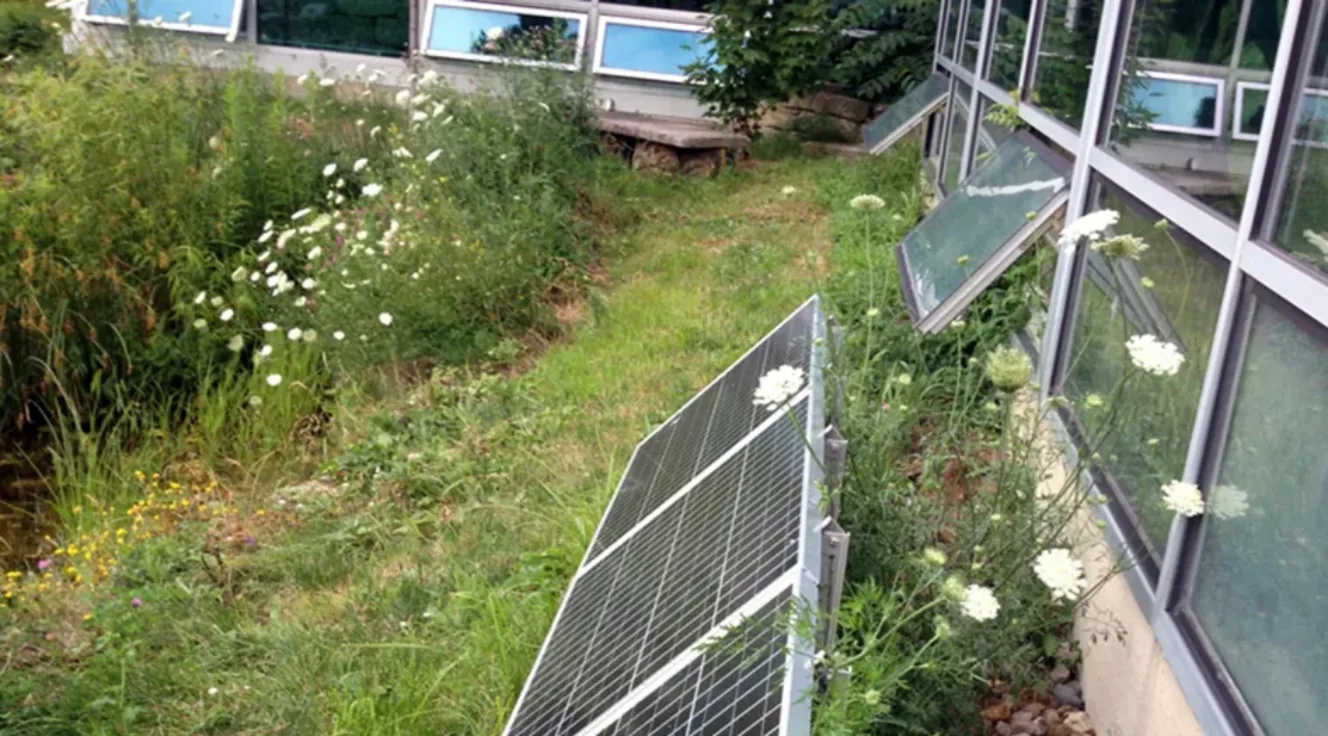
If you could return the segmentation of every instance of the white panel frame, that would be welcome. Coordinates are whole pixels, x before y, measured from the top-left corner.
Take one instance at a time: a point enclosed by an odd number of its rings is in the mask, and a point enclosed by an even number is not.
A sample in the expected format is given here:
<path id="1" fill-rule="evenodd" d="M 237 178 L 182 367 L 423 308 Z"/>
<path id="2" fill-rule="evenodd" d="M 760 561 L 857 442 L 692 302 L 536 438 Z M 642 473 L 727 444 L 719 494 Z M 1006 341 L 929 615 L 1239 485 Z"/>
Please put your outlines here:
<path id="1" fill-rule="evenodd" d="M 532 67 L 561 69 L 575 72 L 581 68 L 589 19 L 588 14 L 518 5 L 477 2 L 466 0 L 429 0 L 426 10 L 426 15 L 419 43 L 420 53 L 431 58 L 453 59 L 493 64 L 509 64 Z M 429 40 L 432 34 L 435 15 L 438 8 L 500 12 L 506 12 L 538 17 L 559 18 L 578 21 L 575 60 L 570 63 L 485 55 L 475 53 L 438 50 L 429 47 Z"/>
<path id="2" fill-rule="evenodd" d="M 163 20 L 160 24 L 153 19 L 140 18 L 134 25 L 141 28 L 157 29 L 171 31 L 224 36 L 227 42 L 234 42 L 237 36 L 246 0 L 232 0 L 232 12 L 230 25 L 226 27 L 185 23 Z M 80 13 L 79 19 L 87 23 L 131 27 L 130 19 L 117 16 L 99 15 L 88 13 L 89 2 L 79 3 Z"/>
<path id="3" fill-rule="evenodd" d="M 679 84 L 689 84 L 686 74 L 666 74 L 604 66 L 603 59 L 608 25 L 614 25 L 705 34 L 709 26 L 669 21 L 647 20 L 618 16 L 600 15 L 598 21 L 592 69 L 592 73 L 598 75 L 630 78 Z"/>
<path id="4" fill-rule="evenodd" d="M 1271 91 L 1271 84 L 1241 80 L 1237 82 L 1234 99 L 1231 123 L 1231 135 L 1233 139 L 1248 141 L 1259 141 L 1259 133 L 1244 133 L 1241 124 L 1244 112 L 1245 94 L 1247 90 L 1258 90 L 1267 92 Z"/>

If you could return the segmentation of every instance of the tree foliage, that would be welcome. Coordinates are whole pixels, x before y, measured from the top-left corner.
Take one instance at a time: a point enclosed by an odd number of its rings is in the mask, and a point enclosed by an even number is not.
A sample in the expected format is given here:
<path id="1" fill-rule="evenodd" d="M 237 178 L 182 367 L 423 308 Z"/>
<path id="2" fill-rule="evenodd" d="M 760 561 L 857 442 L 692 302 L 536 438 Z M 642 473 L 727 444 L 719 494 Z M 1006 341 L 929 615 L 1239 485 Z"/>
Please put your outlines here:
<path id="1" fill-rule="evenodd" d="M 931 74 L 940 0 L 855 0 L 838 14 L 835 20 L 834 80 L 850 88 L 858 98 L 875 102 L 888 102 L 903 94 Z"/>

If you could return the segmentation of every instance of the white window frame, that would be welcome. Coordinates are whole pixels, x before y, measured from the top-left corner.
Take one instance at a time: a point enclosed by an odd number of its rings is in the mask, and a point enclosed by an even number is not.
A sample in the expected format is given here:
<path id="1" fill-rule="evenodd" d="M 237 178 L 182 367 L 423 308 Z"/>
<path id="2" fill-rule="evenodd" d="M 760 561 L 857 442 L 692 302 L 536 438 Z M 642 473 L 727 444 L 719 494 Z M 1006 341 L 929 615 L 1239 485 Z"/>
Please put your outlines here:
<path id="1" fill-rule="evenodd" d="M 1220 138 L 1223 132 L 1226 102 L 1226 82 L 1224 78 L 1150 70 L 1141 70 L 1137 76 L 1168 81 L 1184 82 L 1214 87 L 1216 91 L 1213 128 L 1203 128 L 1150 122 L 1145 127 L 1150 131 L 1185 134 L 1215 138 Z"/>
<path id="2" fill-rule="evenodd" d="M 1271 91 L 1271 85 L 1267 83 L 1244 81 L 1237 82 L 1232 121 L 1232 135 L 1234 139 L 1257 142 L 1259 138 L 1257 133 L 1252 134 L 1243 132 L 1240 127 L 1244 109 L 1244 98 L 1246 90 L 1259 90 L 1267 92 Z M 1328 90 L 1308 88 L 1301 90 L 1303 96 L 1313 96 L 1328 99 Z M 1296 139 L 1295 145 L 1319 148 L 1328 148 L 1328 144 L 1321 142 Z"/>
<path id="3" fill-rule="evenodd" d="M 147 19 L 140 17 L 135 25 L 142 27 L 173 31 L 225 36 L 228 42 L 233 42 L 238 35 L 242 14 L 246 3 L 242 0 L 232 0 L 232 13 L 230 25 L 224 27 L 181 22 L 175 21 L 156 23 L 154 19 Z M 131 25 L 127 17 L 99 15 L 88 12 L 91 2 L 80 3 L 82 9 L 79 15 L 81 20 L 88 23 L 104 25 L 113 25 L 127 27 Z M 127 5 L 129 0 L 123 0 Z"/>
<path id="4" fill-rule="evenodd" d="M 430 0 L 426 8 L 426 15 L 420 42 L 420 51 L 424 56 L 496 64 L 513 64 L 522 66 L 552 68 L 575 71 L 580 69 L 585 49 L 586 30 L 589 22 L 588 14 L 515 5 L 475 2 L 463 0 Z M 546 61 L 433 49 L 429 46 L 436 9 L 441 7 L 470 10 L 514 13 L 520 15 L 578 20 L 575 58 L 572 63 Z"/>
<path id="5" fill-rule="evenodd" d="M 708 28 L 706 25 L 638 19 L 616 16 L 607 16 L 601 15 L 598 20 L 595 51 L 592 72 L 597 75 L 621 77 L 682 84 L 690 83 L 685 75 L 666 74 L 625 69 L 604 66 L 603 60 L 608 25 L 612 24 L 617 25 L 705 34 Z"/>

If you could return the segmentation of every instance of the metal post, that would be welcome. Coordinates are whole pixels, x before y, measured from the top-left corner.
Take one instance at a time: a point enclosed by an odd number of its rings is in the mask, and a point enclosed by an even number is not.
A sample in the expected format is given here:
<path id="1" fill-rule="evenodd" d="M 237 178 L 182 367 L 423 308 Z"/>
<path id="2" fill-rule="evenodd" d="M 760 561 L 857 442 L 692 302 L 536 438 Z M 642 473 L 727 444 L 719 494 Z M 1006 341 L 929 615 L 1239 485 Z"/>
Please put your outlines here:
<path id="1" fill-rule="evenodd" d="M 999 6 L 998 0 L 988 0 L 983 17 L 973 73 L 974 82 L 971 86 L 968 127 L 965 134 L 959 180 L 964 181 L 971 172 L 981 118 L 979 85 L 978 81 L 983 79 L 991 57 L 990 45 L 994 36 L 993 29 L 995 14 Z M 962 48 L 957 53 L 959 67 L 963 67 Z"/>

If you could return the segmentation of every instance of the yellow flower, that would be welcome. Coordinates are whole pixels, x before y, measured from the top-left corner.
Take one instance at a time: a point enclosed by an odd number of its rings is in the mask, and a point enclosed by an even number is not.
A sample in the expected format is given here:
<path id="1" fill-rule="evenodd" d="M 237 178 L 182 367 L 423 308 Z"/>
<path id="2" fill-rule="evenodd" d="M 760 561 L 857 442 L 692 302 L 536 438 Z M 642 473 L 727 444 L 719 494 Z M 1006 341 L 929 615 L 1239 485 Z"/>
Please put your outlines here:
<path id="1" fill-rule="evenodd" d="M 141 482 L 145 480 L 146 478 L 145 474 L 140 470 L 135 470 L 134 473 L 134 477 Z"/>
<path id="2" fill-rule="evenodd" d="M 82 619 L 84 622 L 89 621 L 93 619 L 93 613 L 89 612 L 84 615 Z"/>
<path id="3" fill-rule="evenodd" d="M 76 545 L 70 544 L 66 550 L 68 555 L 72 557 L 78 555 L 79 549 Z"/>

